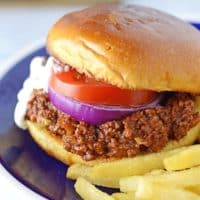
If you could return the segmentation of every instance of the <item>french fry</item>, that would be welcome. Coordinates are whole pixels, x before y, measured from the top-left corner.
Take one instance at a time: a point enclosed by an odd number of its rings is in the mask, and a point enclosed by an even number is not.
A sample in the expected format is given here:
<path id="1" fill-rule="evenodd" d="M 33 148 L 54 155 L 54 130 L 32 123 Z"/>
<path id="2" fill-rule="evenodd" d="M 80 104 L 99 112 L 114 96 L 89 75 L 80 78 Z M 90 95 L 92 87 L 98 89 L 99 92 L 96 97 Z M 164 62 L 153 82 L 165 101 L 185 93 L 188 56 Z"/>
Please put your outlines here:
<path id="1" fill-rule="evenodd" d="M 179 152 L 178 153 L 164 159 L 164 163 L 165 169 L 170 170 L 168 171 L 177 170 L 181 170 L 189 168 L 200 165 L 200 145 L 193 145 L 188 147 L 184 150 Z"/>
<path id="2" fill-rule="evenodd" d="M 84 165 L 80 164 L 74 164 L 72 165 L 68 168 L 67 174 L 66 174 L 68 178 L 73 179 L 77 179 L 79 177 L 83 177 L 87 179 L 88 176 L 89 178 L 91 171 L 92 168 L 89 166 Z"/>
<path id="3" fill-rule="evenodd" d="M 106 193 L 103 192 L 98 189 L 93 185 L 83 178 L 79 177 L 76 182 L 75 184 L 75 188 L 76 192 L 80 195 L 83 200 L 114 200 L 114 198 Z"/>
<path id="4" fill-rule="evenodd" d="M 120 179 L 120 190 L 123 192 L 136 191 L 140 182 L 142 181 L 146 181 L 160 185 L 166 185 L 176 187 L 182 187 L 182 188 L 194 185 L 200 185 L 200 167 L 196 167 L 187 170 L 172 172 L 167 172 L 163 174 L 159 175 L 153 175 L 149 174 L 144 176 L 135 176 L 123 178 Z"/>
<path id="5" fill-rule="evenodd" d="M 179 188 L 174 188 L 170 186 L 166 185 L 161 185 L 153 183 L 143 180 L 141 180 L 138 186 L 136 193 L 136 197 L 137 199 L 148 200 L 172 200 L 170 199 L 179 200 L 199 200 L 200 198 L 200 196 L 196 194 L 186 190 Z"/>
<path id="6" fill-rule="evenodd" d="M 126 158 L 118 160 L 107 162 L 100 163 L 92 167 L 91 176 L 94 180 L 95 179 L 102 177 L 108 177 L 106 176 L 113 177 L 117 177 L 119 178 L 129 176 L 138 175 L 142 175 L 151 171 L 155 169 L 164 169 L 164 165 L 163 162 L 164 158 L 168 157 L 175 154 L 176 153 L 186 148 L 184 147 L 181 148 L 173 150 L 160 152 L 158 153 L 154 153 L 138 156 L 134 158 Z"/>
<path id="7" fill-rule="evenodd" d="M 75 164 L 71 166 L 68 169 L 67 173 L 67 177 L 71 179 L 77 179 L 78 177 L 82 177 L 89 181 L 90 182 L 94 184 L 99 186 L 103 186 L 111 188 L 119 188 L 119 178 L 113 177 L 103 177 L 95 178 L 95 179 L 91 177 L 91 173 L 92 167 L 87 166 L 85 165 L 79 164 Z"/>
<path id="8" fill-rule="evenodd" d="M 130 192 L 128 193 L 113 193 L 112 196 L 115 200 L 135 200 L 135 193 L 134 192 Z"/>
<path id="9" fill-rule="evenodd" d="M 160 175 L 166 173 L 166 170 L 160 169 L 156 170 L 154 170 L 144 175 Z"/>

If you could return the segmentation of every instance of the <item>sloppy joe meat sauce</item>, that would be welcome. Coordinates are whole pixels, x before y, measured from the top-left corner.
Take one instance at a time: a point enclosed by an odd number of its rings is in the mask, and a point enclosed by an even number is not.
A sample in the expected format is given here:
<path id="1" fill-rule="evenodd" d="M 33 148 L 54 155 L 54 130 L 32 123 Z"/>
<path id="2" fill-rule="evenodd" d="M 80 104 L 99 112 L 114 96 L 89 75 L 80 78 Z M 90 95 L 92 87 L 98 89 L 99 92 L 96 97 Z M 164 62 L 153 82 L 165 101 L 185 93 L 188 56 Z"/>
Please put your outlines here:
<path id="1" fill-rule="evenodd" d="M 29 101 L 26 115 L 26 119 L 40 124 L 50 131 L 51 133 L 56 135 L 62 139 L 64 147 L 68 151 L 81 156 L 85 160 L 93 160 L 99 158 L 112 158 L 133 157 L 141 153 L 150 152 L 159 152 L 165 147 L 170 140 L 179 140 L 185 136 L 190 129 L 199 123 L 200 119 L 200 113 L 195 113 L 194 108 L 195 103 L 193 95 L 185 93 L 173 93 L 162 106 L 158 106 L 154 108 L 145 109 L 132 114 L 120 120 L 115 120 L 107 122 L 97 126 L 90 125 L 84 122 L 77 121 L 55 108 L 51 102 L 49 101 L 48 94 L 41 90 L 34 90 L 33 94 L 33 98 Z"/>

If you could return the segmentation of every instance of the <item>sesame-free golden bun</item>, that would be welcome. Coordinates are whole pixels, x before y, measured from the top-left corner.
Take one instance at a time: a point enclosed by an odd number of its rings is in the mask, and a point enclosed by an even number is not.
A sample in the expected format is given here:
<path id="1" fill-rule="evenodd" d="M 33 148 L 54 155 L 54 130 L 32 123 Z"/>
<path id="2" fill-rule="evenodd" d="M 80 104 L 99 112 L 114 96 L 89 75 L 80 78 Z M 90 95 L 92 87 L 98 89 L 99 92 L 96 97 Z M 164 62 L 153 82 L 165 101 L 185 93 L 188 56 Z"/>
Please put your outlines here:
<path id="1" fill-rule="evenodd" d="M 47 42 L 47 48 L 50 54 L 62 62 L 70 65 L 76 68 L 80 71 L 86 72 L 99 80 L 99 79 L 122 88 L 133 89 L 146 89 L 156 91 L 175 91 L 195 93 L 200 93 L 200 33 L 190 25 L 175 17 L 151 8 L 135 5 L 108 4 L 85 9 L 81 11 L 68 14 L 63 17 L 53 26 L 48 35 Z"/>

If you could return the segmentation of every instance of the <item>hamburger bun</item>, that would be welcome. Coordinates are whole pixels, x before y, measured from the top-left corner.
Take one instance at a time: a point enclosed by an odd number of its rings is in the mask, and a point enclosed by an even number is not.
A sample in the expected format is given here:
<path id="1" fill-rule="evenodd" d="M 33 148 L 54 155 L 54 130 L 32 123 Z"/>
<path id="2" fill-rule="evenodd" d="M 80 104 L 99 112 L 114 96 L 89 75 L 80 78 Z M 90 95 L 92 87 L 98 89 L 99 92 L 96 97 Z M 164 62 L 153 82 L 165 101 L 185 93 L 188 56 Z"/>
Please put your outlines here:
<path id="1" fill-rule="evenodd" d="M 200 81 L 199 77 L 200 71 L 200 33 L 190 25 L 173 16 L 167 14 L 154 9 L 135 5 L 123 5 L 111 4 L 88 8 L 81 11 L 68 14 L 63 17 L 53 26 L 48 35 L 47 44 L 47 48 L 51 55 L 55 57 L 62 62 L 68 64 L 77 69 L 91 75 L 96 79 L 99 79 L 122 88 L 133 89 L 144 89 L 156 91 L 176 91 L 194 93 L 200 93 Z"/>

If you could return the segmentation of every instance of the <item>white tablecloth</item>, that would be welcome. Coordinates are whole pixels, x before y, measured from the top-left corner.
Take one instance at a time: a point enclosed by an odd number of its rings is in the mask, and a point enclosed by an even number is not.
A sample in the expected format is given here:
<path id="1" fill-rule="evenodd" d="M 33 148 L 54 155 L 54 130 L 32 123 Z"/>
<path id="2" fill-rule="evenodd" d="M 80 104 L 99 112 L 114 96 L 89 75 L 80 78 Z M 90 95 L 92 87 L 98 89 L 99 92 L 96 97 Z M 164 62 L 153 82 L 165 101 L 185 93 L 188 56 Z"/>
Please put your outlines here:
<path id="1" fill-rule="evenodd" d="M 65 13 L 78 8 L 76 7 L 54 7 L 39 7 L 35 6 L 30 8 L 28 7 L 14 8 L 4 7 L 0 7 L 0 63 L 1 63 L 10 58 L 13 54 L 17 52 L 23 47 L 33 43 L 38 40 L 45 37 L 49 29 L 54 22 Z M 134 1 L 128 0 L 124 2 L 132 3 L 134 2 L 143 4 L 162 9 L 167 11 L 184 19 L 192 21 L 200 21 L 200 0 L 170 0 L 166 1 L 162 0 L 136 0 Z M 27 189 L 7 173 L 0 164 L 0 199 L 9 200 L 27 200 L 25 199 L 34 200 L 40 200 L 41 198 Z"/>

